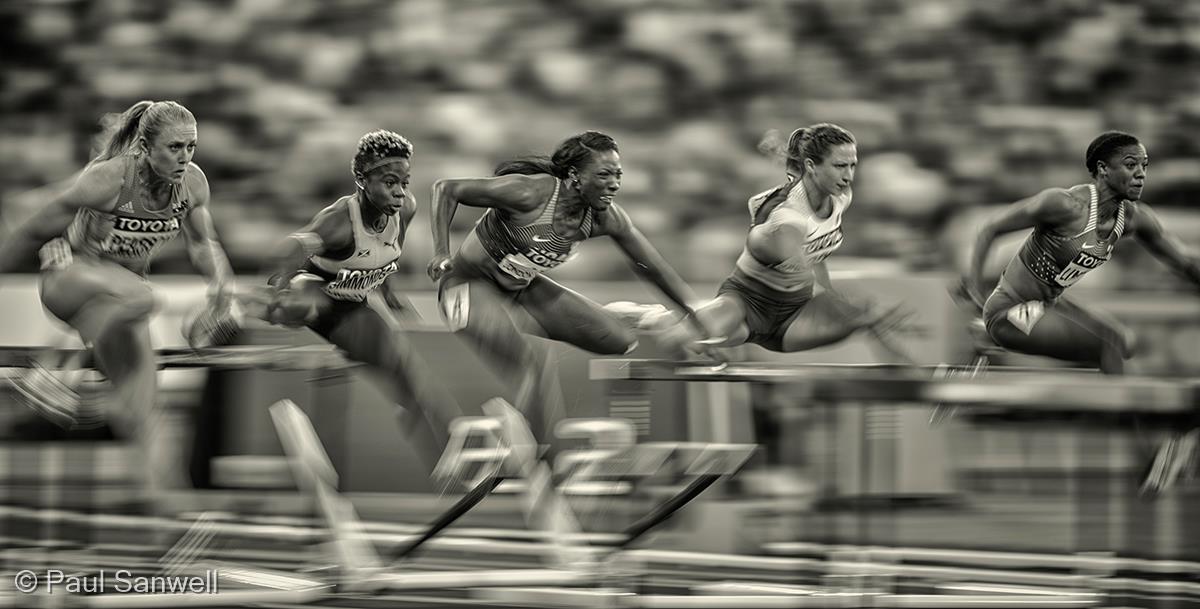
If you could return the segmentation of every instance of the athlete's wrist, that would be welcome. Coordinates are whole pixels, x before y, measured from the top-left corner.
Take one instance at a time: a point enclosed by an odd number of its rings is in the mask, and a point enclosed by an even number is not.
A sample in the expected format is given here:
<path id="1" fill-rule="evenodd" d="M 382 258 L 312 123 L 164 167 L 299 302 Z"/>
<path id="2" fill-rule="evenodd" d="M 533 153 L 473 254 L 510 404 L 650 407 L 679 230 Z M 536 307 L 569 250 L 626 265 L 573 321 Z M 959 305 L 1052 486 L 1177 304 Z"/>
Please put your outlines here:
<path id="1" fill-rule="evenodd" d="M 233 291 L 233 282 L 225 278 L 212 280 L 208 285 L 207 292 L 207 296 L 209 300 L 219 300 L 227 298 Z"/>

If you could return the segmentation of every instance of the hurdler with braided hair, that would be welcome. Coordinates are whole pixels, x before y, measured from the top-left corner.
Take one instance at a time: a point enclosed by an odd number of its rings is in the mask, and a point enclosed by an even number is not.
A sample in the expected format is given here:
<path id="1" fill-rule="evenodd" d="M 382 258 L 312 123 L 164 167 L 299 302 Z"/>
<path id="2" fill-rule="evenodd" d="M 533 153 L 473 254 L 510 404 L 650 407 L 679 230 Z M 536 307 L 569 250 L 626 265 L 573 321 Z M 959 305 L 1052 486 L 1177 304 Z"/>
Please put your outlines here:
<path id="1" fill-rule="evenodd" d="M 785 158 L 786 181 L 748 199 L 751 224 L 745 246 L 730 277 L 722 283 L 715 298 L 695 310 L 702 323 L 725 339 L 716 346 L 728 347 L 750 342 L 775 352 L 795 352 L 833 344 L 860 330 L 869 330 L 896 359 L 912 363 L 906 352 L 891 343 L 887 332 L 902 321 L 900 308 L 883 309 L 844 296 L 833 287 L 824 261 L 841 246 L 843 239 L 842 220 L 852 198 L 852 185 L 858 160 L 855 138 L 848 130 L 834 124 L 822 123 L 794 130 L 782 146 L 766 138 L 761 149 Z M 672 347 L 688 347 L 688 330 L 674 315 L 631 303 L 611 303 L 610 308 L 623 310 L 632 324 L 644 330 L 663 331 L 663 341 Z"/>
<path id="2" fill-rule="evenodd" d="M 639 275 L 657 287 L 679 310 L 690 311 L 691 291 L 614 200 L 621 186 L 622 168 L 616 142 L 606 134 L 591 130 L 568 138 L 548 157 L 528 157 L 499 164 L 493 177 L 444 179 L 434 183 L 432 199 L 432 225 L 435 253 L 429 267 L 430 277 L 439 283 L 439 302 L 448 327 L 466 339 L 505 378 L 519 383 L 517 405 L 524 410 L 540 440 L 544 440 L 553 423 L 565 413 L 560 386 L 548 361 L 521 333 L 561 341 L 596 354 L 621 354 L 631 352 L 638 342 L 635 333 L 620 318 L 597 303 L 555 282 L 545 275 L 572 257 L 579 242 L 597 236 L 609 236 L 630 260 Z M 450 224 L 459 205 L 488 208 L 453 256 L 450 249 Z"/>
<path id="3" fill-rule="evenodd" d="M 409 190 L 413 146 L 406 138 L 392 131 L 376 130 L 361 136 L 350 167 L 356 186 L 354 194 L 344 196 L 316 214 L 308 224 L 288 236 L 278 248 L 276 270 L 270 281 L 274 292 L 265 316 L 270 322 L 291 327 L 307 327 L 387 380 L 382 389 L 396 401 L 398 421 L 417 455 L 432 469 L 447 442 L 450 422 L 462 414 L 457 401 L 437 379 L 392 316 L 402 305 L 389 282 L 394 281 L 406 233 L 418 207 Z"/>
<path id="4" fill-rule="evenodd" d="M 146 276 L 152 256 L 181 232 L 184 236 L 191 261 L 209 281 L 209 298 L 220 309 L 232 301 L 233 276 L 225 254 L 218 243 L 208 205 L 211 192 L 205 175 L 192 160 L 197 146 L 197 122 L 190 111 L 174 101 L 141 101 L 131 106 L 112 123 L 102 152 L 90 161 L 71 186 L 41 208 L 0 245 L 0 272 L 8 272 L 40 248 L 41 268 L 40 297 L 47 311 L 76 330 L 112 386 L 109 422 L 119 434 L 134 439 L 142 453 L 136 461 L 144 466 L 149 500 L 159 487 L 182 484 L 182 464 L 166 458 L 166 438 L 157 431 L 157 367 L 147 324 L 157 304 Z M 31 404 L 66 425 L 72 424 L 76 413 L 62 408 L 65 394 L 43 395 L 46 377 L 23 376 L 17 386 Z"/>

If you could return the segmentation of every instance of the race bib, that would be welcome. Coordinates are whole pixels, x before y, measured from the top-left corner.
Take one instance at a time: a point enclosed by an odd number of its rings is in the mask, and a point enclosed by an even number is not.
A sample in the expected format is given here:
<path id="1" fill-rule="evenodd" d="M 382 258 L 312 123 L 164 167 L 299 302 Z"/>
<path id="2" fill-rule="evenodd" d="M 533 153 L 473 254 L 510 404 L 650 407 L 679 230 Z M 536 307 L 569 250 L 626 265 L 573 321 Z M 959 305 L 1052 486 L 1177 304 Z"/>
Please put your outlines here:
<path id="1" fill-rule="evenodd" d="M 1041 301 L 1027 301 L 1014 306 L 1008 309 L 1006 316 L 1011 323 L 1025 334 L 1029 335 L 1038 321 L 1045 315 L 1045 304 Z"/>
<path id="2" fill-rule="evenodd" d="M 1082 251 L 1055 277 L 1055 282 L 1060 286 L 1065 287 L 1069 287 L 1078 281 L 1088 272 L 1098 267 L 1106 261 L 1106 258 L 1101 258 Z"/>
<path id="3" fill-rule="evenodd" d="M 340 300 L 361 301 L 365 299 L 368 294 L 383 284 L 387 277 L 398 270 L 397 262 L 393 261 L 384 266 L 376 269 L 340 269 L 335 278 L 325 286 L 325 291 L 329 296 Z"/>
<path id="4" fill-rule="evenodd" d="M 499 263 L 499 267 L 507 274 L 517 279 L 528 282 L 540 273 L 539 267 L 527 258 L 519 254 L 507 254 Z"/>
<path id="5" fill-rule="evenodd" d="M 154 254 L 177 235 L 181 229 L 181 216 L 166 218 L 138 218 L 122 216 L 113 216 L 111 232 L 99 243 L 99 248 L 106 256 L 126 260 L 141 260 Z"/>

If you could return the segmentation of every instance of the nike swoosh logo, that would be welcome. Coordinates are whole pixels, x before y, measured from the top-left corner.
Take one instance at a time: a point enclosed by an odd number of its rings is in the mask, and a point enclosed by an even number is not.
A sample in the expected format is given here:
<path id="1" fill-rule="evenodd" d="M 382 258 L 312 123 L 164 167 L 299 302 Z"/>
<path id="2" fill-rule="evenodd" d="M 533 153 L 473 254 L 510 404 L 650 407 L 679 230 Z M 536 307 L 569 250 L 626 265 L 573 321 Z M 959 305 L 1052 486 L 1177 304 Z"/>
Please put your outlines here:
<path id="1" fill-rule="evenodd" d="M 548 238 L 537 236 L 532 237 L 533 242 L 544 243 L 552 242 L 553 238 Z"/>
<path id="2" fill-rule="evenodd" d="M 1096 246 L 1098 244 L 1093 244 L 1085 242 L 1081 245 L 1083 249 L 1090 249 Z"/>

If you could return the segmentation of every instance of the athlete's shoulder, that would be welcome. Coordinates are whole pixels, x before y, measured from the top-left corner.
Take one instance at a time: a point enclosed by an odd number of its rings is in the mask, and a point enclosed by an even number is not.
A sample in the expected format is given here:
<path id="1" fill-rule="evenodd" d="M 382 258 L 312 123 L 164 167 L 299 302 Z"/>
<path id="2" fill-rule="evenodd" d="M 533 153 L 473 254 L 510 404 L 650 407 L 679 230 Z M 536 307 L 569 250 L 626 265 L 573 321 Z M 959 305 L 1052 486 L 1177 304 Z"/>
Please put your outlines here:
<path id="1" fill-rule="evenodd" d="M 559 178 L 549 174 L 510 174 L 496 178 L 498 194 L 502 194 L 504 199 L 511 203 L 514 208 L 537 209 L 547 204 L 557 191 L 560 197 L 562 193 Z"/>
<path id="2" fill-rule="evenodd" d="M 1133 230 L 1147 226 L 1158 224 L 1158 220 L 1157 216 L 1150 205 L 1141 200 L 1125 200 L 1123 203 L 1124 207 L 1125 221 L 1127 228 L 1127 232 Z"/>
<path id="3" fill-rule="evenodd" d="M 209 200 L 210 190 L 210 186 L 206 176 L 198 164 L 194 162 L 190 162 L 185 169 L 184 180 L 186 188 L 192 198 L 194 204 L 206 204 Z"/>
<path id="4" fill-rule="evenodd" d="M 350 222 L 350 206 L 355 204 L 356 195 L 346 195 L 339 198 L 319 211 L 314 218 L 315 221 L 329 221 L 333 220 Z"/>
<path id="5" fill-rule="evenodd" d="M 629 232 L 634 226 L 632 220 L 626 211 L 618 203 L 612 203 L 606 209 L 593 211 L 595 228 L 590 236 L 609 235 L 619 235 Z"/>
<path id="6" fill-rule="evenodd" d="M 499 176 L 468 178 L 449 178 L 438 180 L 434 185 L 443 189 L 450 197 L 471 205 L 490 207 L 505 211 L 526 212 L 540 209 L 548 203 L 559 184 L 557 177 L 547 174 L 507 174 Z"/>
<path id="7" fill-rule="evenodd" d="M 92 188 L 110 187 L 119 190 L 123 184 L 127 170 L 128 157 L 121 155 L 112 158 L 94 161 L 85 166 L 77 178 L 77 182 L 83 182 Z"/>
<path id="8" fill-rule="evenodd" d="M 125 157 L 119 156 L 114 158 L 90 162 L 80 173 L 65 196 L 73 200 L 76 205 L 87 207 L 99 207 L 116 199 L 123 187 L 127 166 Z"/>
<path id="9" fill-rule="evenodd" d="M 185 179 L 188 183 L 189 186 L 196 185 L 203 185 L 206 189 L 208 186 L 208 181 L 206 175 L 197 163 L 190 161 L 185 169 Z"/>
<path id="10" fill-rule="evenodd" d="M 1092 194 L 1091 186 L 1085 183 L 1067 187 L 1053 187 L 1047 188 L 1038 193 L 1037 197 L 1046 205 L 1072 206 L 1077 207 L 1090 205 Z"/>
<path id="11" fill-rule="evenodd" d="M 790 196 L 793 189 L 789 189 L 790 182 L 781 184 L 756 194 L 749 198 L 747 203 L 753 224 L 761 223 L 770 213 Z"/>
<path id="12" fill-rule="evenodd" d="M 853 191 L 852 187 L 847 187 L 844 192 L 838 199 L 838 206 L 839 210 L 844 210 L 850 206 L 853 200 Z"/>
<path id="13" fill-rule="evenodd" d="M 1090 200 L 1090 190 L 1086 184 L 1069 187 L 1052 187 L 1043 190 L 1032 197 L 1032 206 L 1037 218 L 1054 223 L 1070 221 L 1082 214 L 1086 214 Z"/>
<path id="14" fill-rule="evenodd" d="M 309 223 L 301 232 L 316 232 L 325 243 L 326 251 L 336 251 L 347 246 L 352 243 L 354 234 L 349 206 L 355 204 L 355 195 L 347 195 L 338 199 L 318 212 Z"/>
<path id="15" fill-rule="evenodd" d="M 748 198 L 747 203 L 749 207 L 753 209 L 756 208 L 769 199 L 771 196 L 781 192 L 784 186 L 778 185 L 757 193 Z"/>

